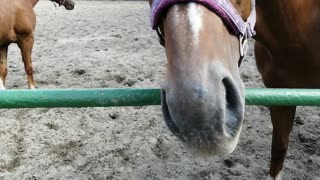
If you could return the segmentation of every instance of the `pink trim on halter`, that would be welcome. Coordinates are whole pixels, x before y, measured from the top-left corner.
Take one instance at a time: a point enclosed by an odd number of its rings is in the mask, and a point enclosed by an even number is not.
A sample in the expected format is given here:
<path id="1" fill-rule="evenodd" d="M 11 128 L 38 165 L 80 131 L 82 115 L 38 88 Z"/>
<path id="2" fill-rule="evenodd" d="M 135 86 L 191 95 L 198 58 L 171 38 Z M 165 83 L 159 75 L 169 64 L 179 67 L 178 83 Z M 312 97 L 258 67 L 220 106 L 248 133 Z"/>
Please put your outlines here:
<path id="1" fill-rule="evenodd" d="M 150 15 L 152 28 L 155 29 L 159 26 L 160 20 L 163 15 L 167 10 L 170 7 L 175 4 L 193 2 L 201 4 L 209 9 L 218 15 L 233 33 L 238 36 L 242 36 L 251 37 L 255 35 L 254 27 L 256 22 L 255 0 L 251 0 L 251 13 L 249 17 L 246 22 L 242 18 L 232 5 L 229 0 L 154 0 L 152 6 Z"/>

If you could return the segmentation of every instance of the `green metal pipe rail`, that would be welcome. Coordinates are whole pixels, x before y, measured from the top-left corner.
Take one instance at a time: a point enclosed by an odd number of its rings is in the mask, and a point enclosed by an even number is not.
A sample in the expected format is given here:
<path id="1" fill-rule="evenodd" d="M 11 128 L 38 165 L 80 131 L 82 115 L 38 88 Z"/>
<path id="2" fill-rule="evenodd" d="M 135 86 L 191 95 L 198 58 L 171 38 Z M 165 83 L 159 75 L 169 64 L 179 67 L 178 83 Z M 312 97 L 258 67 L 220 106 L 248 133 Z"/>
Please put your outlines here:
<path id="1" fill-rule="evenodd" d="M 19 90 L 8 90 L 0 91 L 0 108 L 68 108 L 95 107 L 127 106 L 135 106 L 158 105 L 160 104 L 160 89 L 118 89 L 45 89 L 27 90 L 23 89 Z M 267 88 L 261 89 L 262 88 L 256 89 L 250 88 L 246 90 L 246 105 L 283 106 L 320 106 L 320 89 L 271 89 Z"/>

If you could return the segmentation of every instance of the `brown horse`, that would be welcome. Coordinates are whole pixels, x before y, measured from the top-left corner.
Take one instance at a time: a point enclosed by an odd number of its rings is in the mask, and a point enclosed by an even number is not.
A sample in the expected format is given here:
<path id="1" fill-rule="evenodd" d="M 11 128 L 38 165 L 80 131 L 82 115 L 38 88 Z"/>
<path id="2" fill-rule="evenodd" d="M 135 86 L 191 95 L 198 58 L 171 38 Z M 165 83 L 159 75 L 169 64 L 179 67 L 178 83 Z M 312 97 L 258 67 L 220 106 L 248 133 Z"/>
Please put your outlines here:
<path id="1" fill-rule="evenodd" d="M 178 1 L 163 9 L 159 22 L 153 28 L 157 29 L 160 41 L 165 47 L 168 64 L 166 76 L 162 88 L 162 108 L 165 121 L 170 130 L 193 148 L 213 154 L 226 154 L 232 152 L 237 143 L 243 118 L 244 106 L 244 86 L 239 74 L 238 62 L 240 58 L 239 45 L 243 39 L 239 38 L 219 11 L 212 11 L 203 1 L 189 0 L 189 2 Z M 280 0 L 256 0 L 256 9 L 257 13 L 255 54 L 258 68 L 267 87 L 278 88 L 320 88 L 320 50 L 320 0 L 298 0 L 294 1 Z M 272 179 L 281 179 L 281 172 L 288 145 L 288 139 L 293 123 L 296 107 L 270 107 L 271 117 L 273 125 L 272 151 L 270 173 Z M 247 0 L 231 0 L 229 1 L 244 20 L 248 19 L 253 1 Z M 151 0 L 149 2 L 152 7 L 152 13 L 159 2 L 155 3 Z M 228 0 L 211 0 L 220 3 Z"/>
<path id="2" fill-rule="evenodd" d="M 256 60 L 258 68 L 261 74 L 265 85 L 271 88 L 320 88 L 320 50 L 320 1 L 316 0 L 310 0 L 306 1 L 302 0 L 289 1 L 283 0 L 257 0 L 257 10 L 258 16 L 256 28 L 257 34 L 256 38 L 255 50 Z M 273 131 L 270 176 L 275 177 L 280 176 L 288 146 L 289 135 L 293 125 L 296 107 L 270 107 L 271 116 L 273 127 Z"/>
<path id="3" fill-rule="evenodd" d="M 21 51 L 22 58 L 27 76 L 29 89 L 35 88 L 35 84 L 33 76 L 32 58 L 31 57 L 34 40 L 34 31 L 36 23 L 36 17 L 33 8 L 38 2 L 40 0 L 0 0 L 0 24 L 1 22 L 0 34 L 0 89 L 5 89 L 5 81 L 7 74 L 7 58 L 8 46 L 12 43 L 17 43 Z M 57 4 L 65 6 L 66 9 L 71 10 L 74 8 L 74 2 L 71 0 L 54 0 Z"/>

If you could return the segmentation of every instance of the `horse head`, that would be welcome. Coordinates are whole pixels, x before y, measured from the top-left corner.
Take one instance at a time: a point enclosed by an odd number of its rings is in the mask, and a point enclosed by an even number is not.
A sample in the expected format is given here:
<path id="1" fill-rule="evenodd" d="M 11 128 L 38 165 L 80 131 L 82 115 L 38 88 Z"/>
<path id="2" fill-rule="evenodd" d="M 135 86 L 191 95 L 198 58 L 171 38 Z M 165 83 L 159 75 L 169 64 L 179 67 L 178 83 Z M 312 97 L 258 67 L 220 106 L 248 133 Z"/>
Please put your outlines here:
<path id="1" fill-rule="evenodd" d="M 153 28 L 157 30 L 161 42 L 165 47 L 167 59 L 167 70 L 164 82 L 162 86 L 162 109 L 164 118 L 167 125 L 172 132 L 194 149 L 207 154 L 224 154 L 231 153 L 236 147 L 241 129 L 242 122 L 244 118 L 245 94 L 244 85 L 240 77 L 238 64 L 243 57 L 243 53 L 244 44 L 248 36 L 252 36 L 254 32 L 253 28 L 255 19 L 254 0 L 155 0 L 150 0 L 151 10 L 151 21 Z M 249 18 L 252 23 L 250 25 Z"/>
<path id="2" fill-rule="evenodd" d="M 51 0 L 51 1 L 56 3 L 60 6 L 64 6 L 67 10 L 73 10 L 74 8 L 75 3 L 74 2 L 73 0 Z"/>

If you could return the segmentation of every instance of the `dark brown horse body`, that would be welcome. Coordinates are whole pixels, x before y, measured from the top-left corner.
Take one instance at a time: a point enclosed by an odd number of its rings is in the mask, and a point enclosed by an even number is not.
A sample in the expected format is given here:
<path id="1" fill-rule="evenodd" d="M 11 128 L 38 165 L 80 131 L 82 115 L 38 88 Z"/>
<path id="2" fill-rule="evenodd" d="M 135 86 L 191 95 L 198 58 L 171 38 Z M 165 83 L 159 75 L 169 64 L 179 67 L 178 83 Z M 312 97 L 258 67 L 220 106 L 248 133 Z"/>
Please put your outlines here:
<path id="1" fill-rule="evenodd" d="M 243 118 L 244 94 L 244 87 L 239 75 L 238 62 L 240 56 L 239 51 L 239 38 L 230 32 L 219 16 L 202 5 L 193 3 L 178 3 L 167 9 L 159 26 L 160 36 L 164 42 L 168 63 L 167 72 L 163 86 L 162 106 L 164 118 L 170 130 L 193 148 L 214 154 L 232 152 L 237 142 Z M 320 9 L 320 0 L 298 0 L 294 1 L 280 0 L 256 0 L 257 19 L 256 30 L 256 41 L 255 49 L 257 65 L 266 86 L 276 88 L 320 88 Z M 281 179 L 281 172 L 288 145 L 288 139 L 293 123 L 296 107 L 270 107 L 273 126 L 272 153 L 270 174 L 273 179 Z M 229 0 L 244 20 L 248 17 L 250 10 L 250 0 Z"/>
<path id="2" fill-rule="evenodd" d="M 1 0 L 0 3 L 0 61 L 0 89 L 5 89 L 5 79 L 7 75 L 7 58 L 8 46 L 12 43 L 17 43 L 17 44 L 21 50 L 22 59 L 24 63 L 25 69 L 27 76 L 29 88 L 35 88 L 35 84 L 33 76 L 33 71 L 31 54 L 34 41 L 34 31 L 36 24 L 36 17 L 33 8 L 38 2 L 40 0 Z M 65 5 L 66 9 L 72 10 L 74 6 L 74 2 L 70 0 L 63 1 L 63 4 L 61 0 L 56 0 L 54 1 L 60 5 Z"/>
<path id="3" fill-rule="evenodd" d="M 256 38 L 255 51 L 257 65 L 266 86 L 272 88 L 320 88 L 320 20 L 320 1 L 316 0 L 297 0 L 293 1 L 281 0 L 257 0 L 257 11 L 258 17 L 256 27 L 257 34 Z M 272 152 L 270 174 L 273 177 L 277 177 L 283 166 L 284 159 L 287 151 L 289 135 L 291 131 L 295 114 L 296 107 L 270 107 L 271 117 L 273 125 Z"/>

